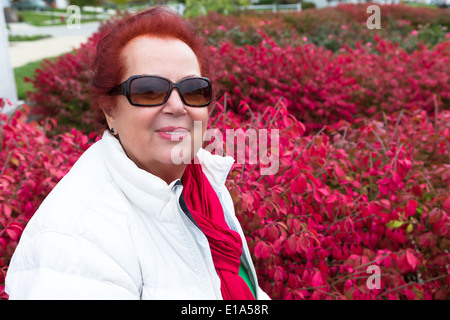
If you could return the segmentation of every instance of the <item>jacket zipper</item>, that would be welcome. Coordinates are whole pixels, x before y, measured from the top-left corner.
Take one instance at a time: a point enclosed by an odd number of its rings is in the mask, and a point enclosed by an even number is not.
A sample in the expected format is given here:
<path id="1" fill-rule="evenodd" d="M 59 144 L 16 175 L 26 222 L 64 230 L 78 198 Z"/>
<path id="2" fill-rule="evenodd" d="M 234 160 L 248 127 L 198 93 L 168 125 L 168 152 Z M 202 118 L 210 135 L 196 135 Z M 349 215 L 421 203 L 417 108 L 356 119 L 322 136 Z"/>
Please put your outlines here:
<path id="1" fill-rule="evenodd" d="M 244 266 L 251 274 L 250 278 L 255 289 L 255 299 L 258 299 L 258 289 L 259 285 L 257 279 L 256 271 L 253 266 L 253 264 L 249 262 L 249 258 L 251 262 L 251 256 L 247 246 L 243 243 L 243 259 L 245 264 Z M 195 221 L 188 209 L 181 192 L 178 201 L 178 207 L 190 221 L 190 223 L 194 224 L 206 238 L 206 236 L 198 225 Z M 221 204 L 224 210 L 225 218 L 227 223 L 231 229 L 237 232 L 241 237 L 241 235 L 237 228 L 233 218 L 229 213 L 228 208 L 224 208 L 225 207 L 224 202 L 219 194 L 218 194 Z M 174 186 L 181 185 L 182 187 L 181 181 L 178 181 Z M 187 229 L 192 242 L 193 241 L 192 236 Z M 245 241 L 245 236 L 246 235 L 242 235 L 244 237 L 243 241 Z M 212 284 L 213 288 L 215 287 L 213 282 Z"/>
<path id="2" fill-rule="evenodd" d="M 188 223 L 190 223 L 194 225 L 201 233 L 205 238 L 206 242 L 208 242 L 206 236 L 198 225 L 195 221 L 187 208 L 187 207 L 184 201 L 184 198 L 182 198 L 182 193 L 180 193 L 180 197 L 178 199 L 177 204 L 180 211 L 187 217 L 189 221 Z M 203 259 L 203 255 L 202 255 L 194 238 L 189 229 L 184 222 L 183 220 L 182 222 L 185 228 L 191 243 L 193 243 L 199 257 L 204 261 Z M 217 292 L 220 292 L 220 288 L 217 288 L 214 283 L 212 279 L 210 280 L 212 289 L 213 287 L 213 292 L 217 299 L 222 299 L 222 297 L 217 295 Z M 208 275 L 210 273 L 206 264 L 206 271 Z M 183 200 L 183 206 L 180 202 L 180 200 Z M 179 184 L 177 182 L 177 184 L 175 186 Z"/>

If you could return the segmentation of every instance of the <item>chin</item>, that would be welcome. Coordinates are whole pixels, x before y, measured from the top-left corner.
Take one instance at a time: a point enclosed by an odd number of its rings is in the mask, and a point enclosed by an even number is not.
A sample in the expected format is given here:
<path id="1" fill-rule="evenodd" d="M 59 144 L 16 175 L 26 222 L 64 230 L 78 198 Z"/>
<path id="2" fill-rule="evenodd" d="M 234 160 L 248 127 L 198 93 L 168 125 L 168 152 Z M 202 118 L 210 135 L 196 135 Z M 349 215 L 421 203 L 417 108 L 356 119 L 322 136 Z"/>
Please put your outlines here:
<path id="1" fill-rule="evenodd" d="M 199 150 L 201 146 L 197 146 L 193 145 L 192 140 L 188 138 L 178 142 L 174 145 L 169 147 L 161 148 L 158 154 L 162 163 L 169 164 L 177 165 L 184 164 L 189 164 Z"/>

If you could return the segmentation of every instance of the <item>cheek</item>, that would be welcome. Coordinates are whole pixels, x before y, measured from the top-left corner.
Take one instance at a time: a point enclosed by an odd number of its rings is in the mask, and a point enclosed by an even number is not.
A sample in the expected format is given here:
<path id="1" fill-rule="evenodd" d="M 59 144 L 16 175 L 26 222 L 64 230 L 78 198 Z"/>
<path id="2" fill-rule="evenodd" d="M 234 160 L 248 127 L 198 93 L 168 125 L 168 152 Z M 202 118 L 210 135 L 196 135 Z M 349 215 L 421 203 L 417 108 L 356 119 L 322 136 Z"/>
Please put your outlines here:
<path id="1" fill-rule="evenodd" d="M 141 108 L 131 107 L 126 110 L 122 109 L 124 111 L 120 115 L 120 121 L 122 125 L 122 131 L 124 130 L 128 132 L 134 132 L 134 134 L 139 133 L 139 131 L 146 132 L 148 132 L 148 130 L 153 124 L 157 115 L 157 111 L 150 108 Z"/>
<path id="2" fill-rule="evenodd" d="M 191 147 L 195 154 L 202 145 L 204 136 L 208 126 L 208 108 L 194 108 L 189 111 L 189 115 L 194 125 L 194 132 L 191 138 Z"/>
<path id="3" fill-rule="evenodd" d="M 203 134 L 206 130 L 208 125 L 208 109 L 206 108 L 199 108 L 191 110 L 190 115 L 191 119 L 195 122 L 201 122 L 201 126 Z"/>

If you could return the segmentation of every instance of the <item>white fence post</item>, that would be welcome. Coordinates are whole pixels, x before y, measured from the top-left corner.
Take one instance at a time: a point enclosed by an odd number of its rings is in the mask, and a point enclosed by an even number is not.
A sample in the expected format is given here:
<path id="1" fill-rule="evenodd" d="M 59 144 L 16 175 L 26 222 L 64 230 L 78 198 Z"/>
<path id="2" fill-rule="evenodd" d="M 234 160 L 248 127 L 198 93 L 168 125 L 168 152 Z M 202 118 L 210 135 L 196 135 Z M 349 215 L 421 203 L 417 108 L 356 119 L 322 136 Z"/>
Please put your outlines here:
<path id="1" fill-rule="evenodd" d="M 298 12 L 302 10 L 302 5 L 301 3 L 291 4 L 277 4 L 273 3 L 275 4 L 261 5 L 255 5 L 239 6 L 240 11 L 241 10 L 271 10 L 275 13 L 279 11 L 282 12 L 282 11 L 295 10 Z"/>
<path id="2" fill-rule="evenodd" d="M 13 70 L 11 64 L 10 56 L 9 52 L 8 35 L 4 13 L 3 4 L 0 0 L 0 97 L 6 98 L 16 105 L 18 100 Z"/>

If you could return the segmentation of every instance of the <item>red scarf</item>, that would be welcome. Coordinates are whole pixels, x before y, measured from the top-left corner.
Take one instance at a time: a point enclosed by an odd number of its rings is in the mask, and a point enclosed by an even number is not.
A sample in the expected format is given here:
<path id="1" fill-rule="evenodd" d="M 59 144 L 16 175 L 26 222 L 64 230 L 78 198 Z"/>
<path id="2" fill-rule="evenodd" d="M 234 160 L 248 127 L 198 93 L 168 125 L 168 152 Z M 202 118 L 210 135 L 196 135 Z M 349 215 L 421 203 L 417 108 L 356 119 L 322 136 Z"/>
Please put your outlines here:
<path id="1" fill-rule="evenodd" d="M 182 177 L 183 189 L 183 195 L 189 211 L 200 228 L 208 239 L 215 268 L 221 280 L 221 292 L 224 300 L 254 300 L 253 295 L 243 278 L 239 276 L 240 258 L 242 254 L 242 241 L 240 235 L 236 232 L 230 229 L 225 220 L 223 209 L 219 199 L 204 173 L 200 164 L 188 164 Z"/>

